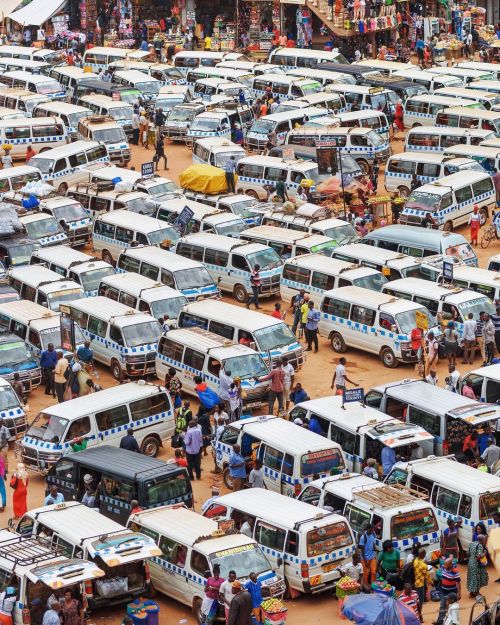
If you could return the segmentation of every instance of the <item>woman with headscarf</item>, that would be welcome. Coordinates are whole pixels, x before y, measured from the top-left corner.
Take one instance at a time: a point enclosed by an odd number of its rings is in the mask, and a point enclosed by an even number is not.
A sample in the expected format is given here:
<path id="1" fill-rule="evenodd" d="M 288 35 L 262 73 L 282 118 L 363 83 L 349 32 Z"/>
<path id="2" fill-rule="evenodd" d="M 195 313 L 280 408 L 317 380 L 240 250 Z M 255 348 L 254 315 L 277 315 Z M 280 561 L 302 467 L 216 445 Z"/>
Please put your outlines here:
<path id="1" fill-rule="evenodd" d="M 394 121 L 396 128 L 398 132 L 404 132 L 404 111 L 401 100 L 398 100 L 395 108 Z"/>
<path id="2" fill-rule="evenodd" d="M 27 497 L 28 475 L 24 464 L 18 463 L 16 472 L 14 472 L 11 478 L 10 485 L 14 490 L 13 497 L 13 512 L 15 518 L 21 518 L 27 511 Z"/>
<path id="3" fill-rule="evenodd" d="M 480 533 L 475 540 L 470 543 L 468 553 L 467 576 L 467 588 L 471 598 L 476 597 L 479 593 L 481 588 L 487 586 L 489 579 L 486 567 L 487 567 L 486 536 Z"/>

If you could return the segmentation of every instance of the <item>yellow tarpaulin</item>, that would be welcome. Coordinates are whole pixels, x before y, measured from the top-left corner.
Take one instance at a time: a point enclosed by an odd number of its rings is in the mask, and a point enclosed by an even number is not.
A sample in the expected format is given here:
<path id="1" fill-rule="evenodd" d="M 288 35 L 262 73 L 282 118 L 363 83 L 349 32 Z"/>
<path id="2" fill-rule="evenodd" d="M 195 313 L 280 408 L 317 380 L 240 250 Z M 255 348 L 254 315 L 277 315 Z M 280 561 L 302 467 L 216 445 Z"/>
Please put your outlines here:
<path id="1" fill-rule="evenodd" d="M 227 191 L 227 184 L 224 170 L 210 165 L 202 164 L 196 164 L 189 167 L 179 175 L 179 179 L 181 187 L 208 194 L 222 193 Z"/>

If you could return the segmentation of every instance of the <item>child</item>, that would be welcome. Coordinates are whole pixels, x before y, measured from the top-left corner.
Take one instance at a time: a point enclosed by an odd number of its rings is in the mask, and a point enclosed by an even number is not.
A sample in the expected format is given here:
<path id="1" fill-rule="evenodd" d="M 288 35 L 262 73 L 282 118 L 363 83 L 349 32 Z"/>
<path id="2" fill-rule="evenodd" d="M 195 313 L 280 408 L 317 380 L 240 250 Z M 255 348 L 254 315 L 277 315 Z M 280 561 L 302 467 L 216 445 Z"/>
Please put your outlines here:
<path id="1" fill-rule="evenodd" d="M 187 468 L 187 461 L 183 454 L 183 451 L 180 449 L 175 449 L 174 456 L 175 454 L 175 461 L 178 466 Z"/>
<path id="2" fill-rule="evenodd" d="M 399 597 L 399 601 L 405 604 L 408 608 L 412 609 L 422 622 L 421 607 L 418 598 L 417 592 L 413 589 L 410 583 L 405 583 L 404 585 L 402 594 Z"/>

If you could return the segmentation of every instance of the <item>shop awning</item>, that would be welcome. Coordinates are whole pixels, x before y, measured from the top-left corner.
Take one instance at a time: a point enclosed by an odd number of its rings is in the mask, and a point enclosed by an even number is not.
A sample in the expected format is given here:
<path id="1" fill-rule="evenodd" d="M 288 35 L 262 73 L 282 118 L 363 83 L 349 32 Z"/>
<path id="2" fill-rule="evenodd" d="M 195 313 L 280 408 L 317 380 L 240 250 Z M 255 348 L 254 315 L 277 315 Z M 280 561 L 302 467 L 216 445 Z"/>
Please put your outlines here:
<path id="1" fill-rule="evenodd" d="M 0 18 L 8 17 L 10 13 L 16 9 L 20 4 L 21 0 L 1 0 L 0 5 Z"/>
<path id="2" fill-rule="evenodd" d="M 38 26 L 44 23 L 57 13 L 66 5 L 67 0 L 32 0 L 29 4 L 16 11 L 12 12 L 8 17 L 13 20 L 22 25 L 31 26 Z M 2 0 L 1 4 L 6 0 Z"/>

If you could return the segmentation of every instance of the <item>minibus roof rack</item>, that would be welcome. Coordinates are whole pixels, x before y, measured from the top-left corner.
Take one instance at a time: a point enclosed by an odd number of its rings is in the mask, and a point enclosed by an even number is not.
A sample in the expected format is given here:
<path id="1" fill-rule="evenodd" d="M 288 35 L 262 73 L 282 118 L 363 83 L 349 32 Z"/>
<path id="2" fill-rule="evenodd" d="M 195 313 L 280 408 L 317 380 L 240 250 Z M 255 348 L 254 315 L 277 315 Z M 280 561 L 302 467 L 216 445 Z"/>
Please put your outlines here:
<path id="1" fill-rule="evenodd" d="M 12 539 L 6 541 L 0 542 L 0 556 L 10 561 L 19 566 L 29 566 L 43 561 L 52 560 L 56 555 L 63 555 L 55 550 L 43 545 L 34 538 L 25 536 L 13 535 Z"/>

